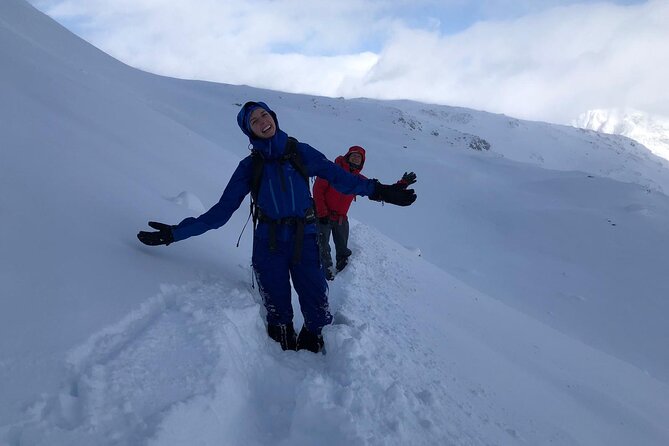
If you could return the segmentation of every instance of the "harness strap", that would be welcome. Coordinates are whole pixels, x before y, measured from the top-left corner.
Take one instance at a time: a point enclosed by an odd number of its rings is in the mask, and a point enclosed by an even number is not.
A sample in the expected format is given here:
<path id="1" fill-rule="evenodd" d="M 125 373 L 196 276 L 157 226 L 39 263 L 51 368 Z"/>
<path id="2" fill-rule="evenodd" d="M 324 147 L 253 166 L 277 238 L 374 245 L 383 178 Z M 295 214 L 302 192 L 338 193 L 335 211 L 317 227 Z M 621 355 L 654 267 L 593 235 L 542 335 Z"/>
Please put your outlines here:
<path id="1" fill-rule="evenodd" d="M 257 204 L 258 195 L 259 191 L 265 163 L 268 162 L 259 152 L 253 150 L 252 155 L 251 196 L 251 206 L 250 213 L 253 219 L 254 233 L 258 221 L 268 224 L 269 236 L 269 246 L 270 252 L 276 251 L 277 245 L 276 235 L 277 229 L 277 225 L 295 225 L 295 244 L 292 262 L 295 264 L 300 262 L 303 243 L 305 225 L 316 221 L 314 209 L 310 207 L 306 212 L 304 217 L 289 217 L 273 220 L 262 215 L 262 211 Z M 309 189 L 309 176 L 306 168 L 302 161 L 297 148 L 298 141 L 292 137 L 288 137 L 284 155 L 277 161 L 280 165 L 288 161 L 299 174 L 304 178 L 308 191 Z M 286 191 L 285 178 L 283 168 L 279 166 L 278 173 L 282 191 Z"/>
<path id="2" fill-rule="evenodd" d="M 297 223 L 296 227 L 294 245 L 294 249 L 292 261 L 293 264 L 297 264 L 300 262 L 303 245 L 304 233 L 306 218 L 301 220 Z"/>
<path id="3" fill-rule="evenodd" d="M 276 251 L 277 246 L 276 231 L 278 225 L 286 225 L 295 226 L 295 231 L 294 248 L 292 260 L 292 264 L 298 264 L 301 260 L 301 256 L 302 252 L 305 226 L 316 221 L 315 213 L 312 207 L 306 211 L 305 217 L 287 217 L 279 219 L 271 219 L 259 213 L 257 221 L 268 224 L 269 236 L 269 246 L 270 252 Z"/>
<path id="4" fill-rule="evenodd" d="M 277 223 L 274 221 L 270 222 L 268 222 L 269 224 L 269 235 L 270 239 L 269 242 L 269 246 L 270 252 L 275 252 L 276 250 L 276 229 Z"/>

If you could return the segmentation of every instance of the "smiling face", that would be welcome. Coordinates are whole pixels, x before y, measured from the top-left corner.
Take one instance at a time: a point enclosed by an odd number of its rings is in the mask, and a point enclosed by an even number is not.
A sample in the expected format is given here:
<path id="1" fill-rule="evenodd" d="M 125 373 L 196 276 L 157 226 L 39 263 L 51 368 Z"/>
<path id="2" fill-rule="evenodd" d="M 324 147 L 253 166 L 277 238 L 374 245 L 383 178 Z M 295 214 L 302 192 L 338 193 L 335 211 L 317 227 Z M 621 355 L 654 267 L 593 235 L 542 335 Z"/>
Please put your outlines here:
<path id="1" fill-rule="evenodd" d="M 362 155 L 357 152 L 353 152 L 349 155 L 348 160 L 351 165 L 357 166 L 359 167 L 362 163 Z"/>
<path id="2" fill-rule="evenodd" d="M 256 137 L 264 139 L 271 138 L 276 132 L 276 124 L 271 115 L 264 109 L 260 107 L 254 109 L 249 118 L 249 125 L 251 130 Z"/>

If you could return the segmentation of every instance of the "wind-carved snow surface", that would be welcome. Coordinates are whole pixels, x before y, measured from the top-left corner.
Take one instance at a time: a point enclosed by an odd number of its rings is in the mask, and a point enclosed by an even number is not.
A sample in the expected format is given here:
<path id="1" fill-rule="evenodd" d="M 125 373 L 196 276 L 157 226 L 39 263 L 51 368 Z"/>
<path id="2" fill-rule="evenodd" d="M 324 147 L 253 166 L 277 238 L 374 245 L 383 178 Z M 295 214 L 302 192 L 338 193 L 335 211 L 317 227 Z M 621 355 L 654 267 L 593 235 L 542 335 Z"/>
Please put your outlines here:
<path id="1" fill-rule="evenodd" d="M 196 195 L 188 191 L 184 191 L 175 197 L 169 198 L 167 200 L 177 204 L 183 206 L 192 211 L 202 214 L 207 210 L 204 206 L 201 201 Z"/>

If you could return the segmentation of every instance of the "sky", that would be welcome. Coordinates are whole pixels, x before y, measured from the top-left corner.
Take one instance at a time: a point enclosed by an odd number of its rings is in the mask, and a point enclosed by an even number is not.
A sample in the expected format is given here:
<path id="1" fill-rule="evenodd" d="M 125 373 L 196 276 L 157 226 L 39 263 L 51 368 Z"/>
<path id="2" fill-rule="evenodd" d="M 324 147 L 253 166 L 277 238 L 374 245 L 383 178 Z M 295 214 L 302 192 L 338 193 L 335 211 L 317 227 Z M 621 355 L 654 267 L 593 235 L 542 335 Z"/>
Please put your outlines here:
<path id="1" fill-rule="evenodd" d="M 257 0 L 246 2 L 223 0 L 180 2 L 168 0 L 30 0 L 33 4 L 85 39 L 127 64 L 158 74 L 332 97 L 369 97 L 383 99 L 411 99 L 431 103 L 460 106 L 506 114 L 520 118 L 568 123 L 589 109 L 629 108 L 669 117 L 669 90 L 665 84 L 669 76 L 669 1 L 622 1 L 394 0 L 344 0 L 333 2 L 302 0 Z"/>

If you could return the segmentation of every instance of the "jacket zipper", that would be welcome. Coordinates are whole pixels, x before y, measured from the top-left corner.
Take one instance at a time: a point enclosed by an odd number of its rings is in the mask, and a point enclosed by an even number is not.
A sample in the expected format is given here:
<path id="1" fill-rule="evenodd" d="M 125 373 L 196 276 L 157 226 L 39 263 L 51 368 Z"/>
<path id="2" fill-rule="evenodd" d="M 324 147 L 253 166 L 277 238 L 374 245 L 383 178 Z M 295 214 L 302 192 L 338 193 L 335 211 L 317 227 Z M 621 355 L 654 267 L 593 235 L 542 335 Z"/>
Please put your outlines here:
<path id="1" fill-rule="evenodd" d="M 279 215 L 280 214 L 276 198 L 272 182 L 271 178 L 269 179 L 268 180 L 269 184 L 270 192 L 275 208 L 277 215 Z"/>
<path id="2" fill-rule="evenodd" d="M 295 195 L 292 178 L 290 175 L 288 178 L 289 179 L 291 195 L 292 203 L 292 209 L 294 213 L 296 211 L 295 204 Z"/>

